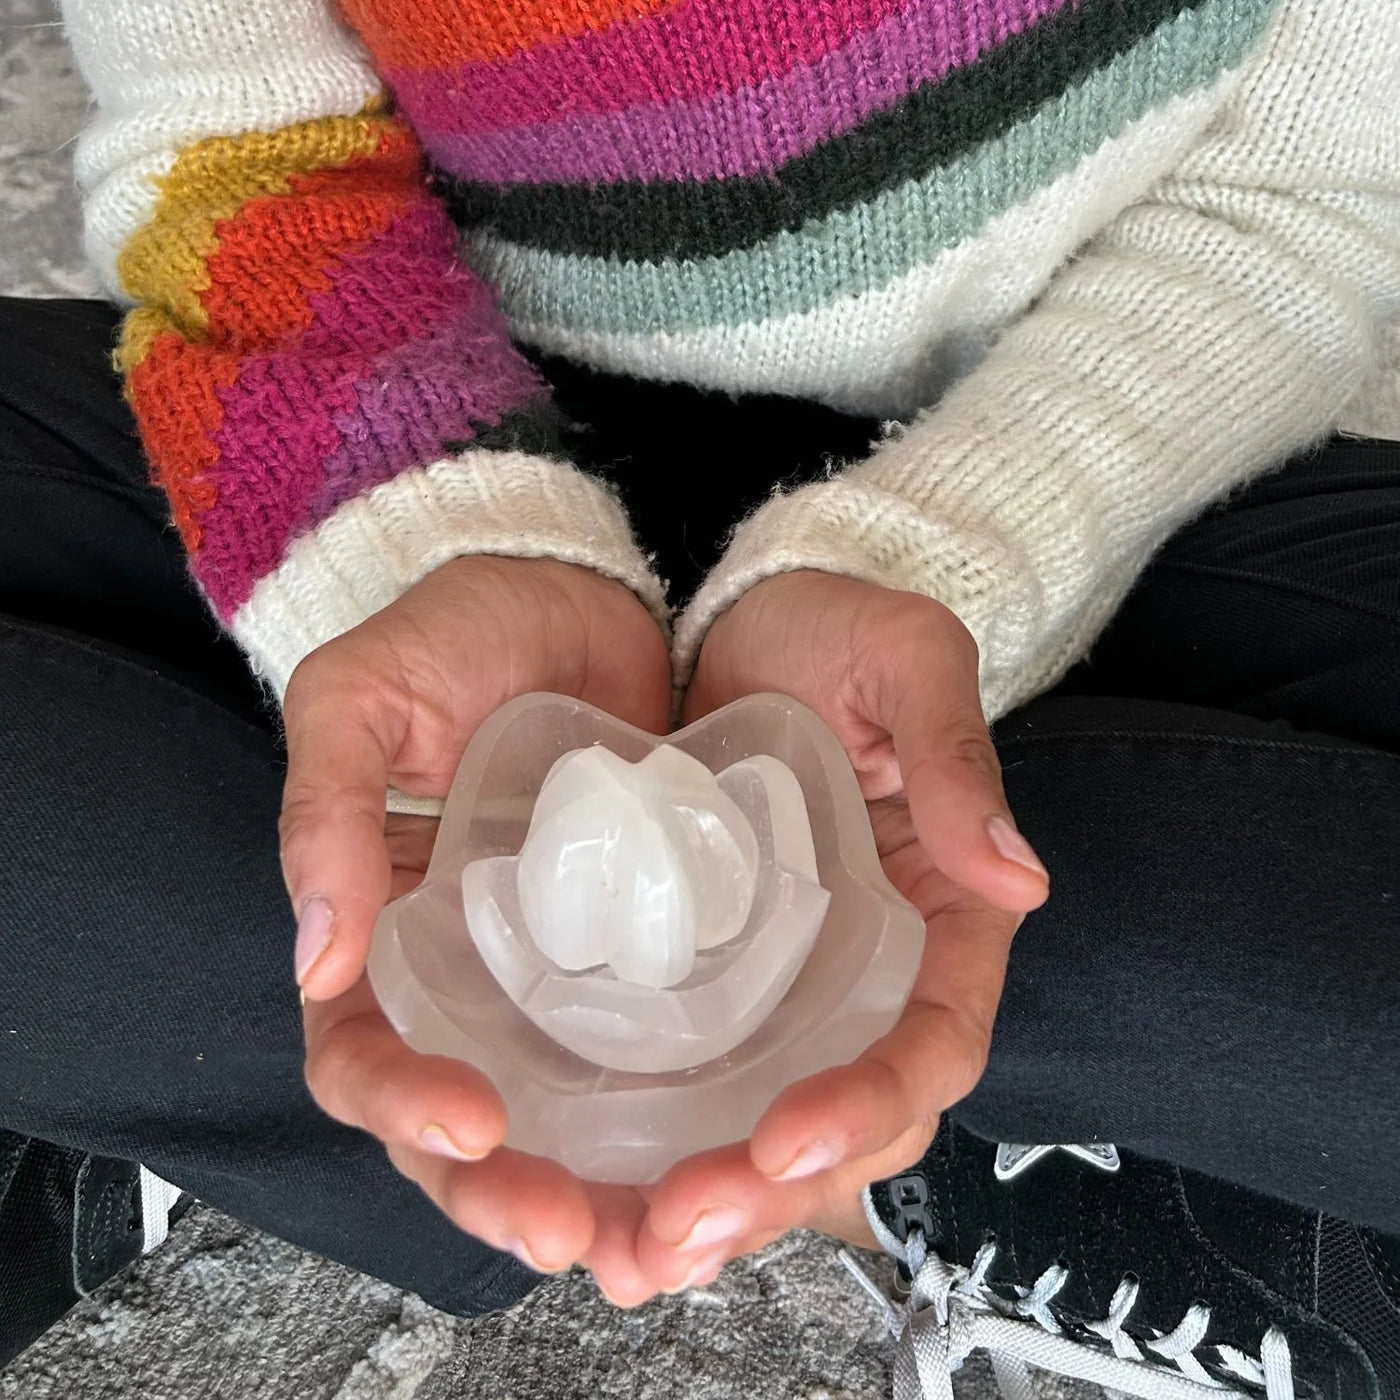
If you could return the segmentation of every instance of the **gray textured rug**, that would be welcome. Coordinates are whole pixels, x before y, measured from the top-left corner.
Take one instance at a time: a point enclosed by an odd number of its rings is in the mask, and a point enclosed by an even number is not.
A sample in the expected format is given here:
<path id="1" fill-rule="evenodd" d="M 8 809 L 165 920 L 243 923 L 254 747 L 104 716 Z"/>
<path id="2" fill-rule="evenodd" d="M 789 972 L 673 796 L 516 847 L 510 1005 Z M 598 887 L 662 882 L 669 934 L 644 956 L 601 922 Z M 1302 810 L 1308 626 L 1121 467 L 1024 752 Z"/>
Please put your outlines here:
<path id="1" fill-rule="evenodd" d="M 52 0 L 0 0 L 0 228 L 0 293 L 25 296 L 95 296 L 96 282 L 84 264 L 79 241 L 79 206 L 71 175 L 70 146 L 87 110 L 87 98 L 61 34 Z"/>
<path id="2" fill-rule="evenodd" d="M 510 1311 L 471 1322 L 446 1317 L 399 1290 L 266 1237 L 206 1208 L 195 1208 L 145 1263 L 95 1294 L 0 1374 L 0 1400 L 406 1400 L 842 1400 L 876 1400 L 889 1394 L 891 1345 L 868 1300 L 835 1262 L 832 1240 L 797 1231 L 756 1256 L 734 1262 L 712 1287 L 625 1312 L 608 1305 L 582 1271 L 551 1280 Z M 82 260 L 68 148 L 88 106 L 49 0 L 0 0 L 0 295 L 92 296 L 96 287 Z M 984 1400 L 995 1393 L 986 1367 L 973 1363 L 958 1378 L 960 1400 Z M 1043 1395 L 1070 1400 L 1070 1393 L 1046 1384 Z"/>
<path id="3" fill-rule="evenodd" d="M 212 1210 L 194 1210 L 142 1267 L 79 1306 L 65 1321 L 0 1374 L 0 1400 L 194 1400 L 206 1397 L 313 1400 L 607 1400 L 613 1397 L 702 1397 L 706 1400 L 878 1400 L 888 1394 L 888 1346 L 870 1304 L 833 1263 L 831 1241 L 797 1232 L 750 1259 L 733 1264 L 711 1287 L 623 1312 L 608 1306 L 581 1271 L 550 1281 L 508 1312 L 466 1323 L 435 1312 L 409 1294 L 249 1231 Z"/>

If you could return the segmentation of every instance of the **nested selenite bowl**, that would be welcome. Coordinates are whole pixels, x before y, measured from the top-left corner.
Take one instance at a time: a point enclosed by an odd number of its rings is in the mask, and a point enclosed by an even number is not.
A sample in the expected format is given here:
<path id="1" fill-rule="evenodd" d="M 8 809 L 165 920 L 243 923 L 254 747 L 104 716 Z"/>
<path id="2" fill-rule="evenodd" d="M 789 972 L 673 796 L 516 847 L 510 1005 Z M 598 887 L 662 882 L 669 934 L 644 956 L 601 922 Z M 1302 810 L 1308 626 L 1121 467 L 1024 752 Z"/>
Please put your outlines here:
<path id="1" fill-rule="evenodd" d="M 368 966 L 372 985 L 387 1018 L 412 1049 L 467 1060 L 490 1078 L 508 1107 L 508 1146 L 558 1160 L 585 1180 L 630 1183 L 651 1182 L 684 1156 L 747 1137 L 773 1098 L 790 1083 L 851 1059 L 895 1025 L 912 986 L 924 945 L 923 921 L 883 875 L 860 790 L 842 747 L 814 712 L 780 694 L 748 696 L 669 736 L 652 736 L 572 697 L 533 693 L 506 704 L 484 723 L 468 745 L 450 791 L 426 876 L 418 889 L 386 906 L 376 925 Z M 569 970 L 545 955 L 521 916 L 516 865 L 545 776 L 570 753 L 598 745 L 634 765 L 665 744 L 700 762 L 750 821 L 757 855 L 751 912 L 738 935 L 697 951 L 682 980 L 661 988 L 620 979 L 609 964 Z M 660 762 L 647 768 L 681 772 L 678 804 L 697 802 L 681 763 Z M 810 826 L 810 842 L 792 807 L 799 787 Z"/>

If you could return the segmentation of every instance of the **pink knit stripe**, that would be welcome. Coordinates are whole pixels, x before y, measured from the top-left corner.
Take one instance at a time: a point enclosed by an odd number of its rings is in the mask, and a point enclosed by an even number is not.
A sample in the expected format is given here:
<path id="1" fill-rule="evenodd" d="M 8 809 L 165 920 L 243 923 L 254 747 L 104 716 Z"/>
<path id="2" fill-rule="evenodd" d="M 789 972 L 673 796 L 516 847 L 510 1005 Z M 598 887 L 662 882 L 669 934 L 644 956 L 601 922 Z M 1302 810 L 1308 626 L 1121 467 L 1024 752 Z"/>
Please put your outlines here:
<path id="1" fill-rule="evenodd" d="M 215 504 L 200 516 L 201 544 L 194 564 L 201 583 L 219 614 L 227 620 L 250 594 L 256 581 L 277 568 L 291 539 L 306 523 L 307 505 L 320 484 L 323 462 L 340 445 L 333 414 L 352 410 L 354 381 L 366 362 L 363 357 L 339 356 L 316 358 L 276 353 L 250 357 L 241 364 L 237 382 L 218 393 L 224 407 L 224 421 L 214 439 L 220 455 L 207 474 L 216 491 Z"/>
<path id="2" fill-rule="evenodd" d="M 536 396 L 539 383 L 527 362 L 510 346 L 490 290 L 456 265 L 446 274 L 437 259 L 421 259 L 418 274 L 386 264 L 369 251 L 335 269 L 333 288 L 311 299 L 315 318 L 311 327 L 289 351 L 247 357 L 234 384 L 218 392 L 225 412 L 215 440 L 220 456 L 208 475 L 217 493 L 215 505 L 199 517 L 202 541 L 194 567 L 219 615 L 228 618 L 249 597 L 256 582 L 278 566 L 295 536 L 314 527 L 343 502 L 383 480 L 442 456 L 444 442 L 471 440 L 478 425 L 495 423 Z M 407 216 L 397 234 L 412 232 Z M 395 286 L 405 300 L 395 307 Z"/>
<path id="3" fill-rule="evenodd" d="M 937 0 L 915 0 L 907 9 L 856 35 L 840 49 L 753 86 L 690 103 L 639 106 L 623 113 L 568 115 L 522 129 L 470 133 L 419 131 L 428 152 L 443 168 L 464 178 L 497 183 L 725 178 L 771 170 L 891 106 L 921 84 L 940 81 L 951 69 L 973 63 L 985 52 L 986 33 L 948 29 L 946 7 Z M 1011 0 L 1004 8 L 1011 32 L 1020 32 L 1065 6 L 1070 0 Z"/>
<path id="4" fill-rule="evenodd" d="M 425 195 L 392 222 L 377 238 L 324 271 L 328 287 L 307 297 L 310 323 L 288 347 L 292 354 L 318 356 L 361 352 L 371 354 L 419 335 L 424 331 L 424 317 L 440 315 L 450 298 L 449 284 L 464 276 L 456 257 L 460 236 L 439 203 Z"/>
<path id="5" fill-rule="evenodd" d="M 696 100 L 757 83 L 835 51 L 856 34 L 909 7 L 913 0 L 851 0 L 839 5 L 815 4 L 808 0 L 683 0 L 646 19 L 592 31 L 566 43 L 548 44 L 491 64 L 471 64 L 448 70 L 385 70 L 401 108 L 417 128 L 473 132 L 536 124 L 564 113 L 601 115 L 637 105 Z M 989 0 L 973 8 L 963 0 L 921 0 L 936 5 L 946 16 L 948 28 L 995 29 L 1009 0 Z"/>

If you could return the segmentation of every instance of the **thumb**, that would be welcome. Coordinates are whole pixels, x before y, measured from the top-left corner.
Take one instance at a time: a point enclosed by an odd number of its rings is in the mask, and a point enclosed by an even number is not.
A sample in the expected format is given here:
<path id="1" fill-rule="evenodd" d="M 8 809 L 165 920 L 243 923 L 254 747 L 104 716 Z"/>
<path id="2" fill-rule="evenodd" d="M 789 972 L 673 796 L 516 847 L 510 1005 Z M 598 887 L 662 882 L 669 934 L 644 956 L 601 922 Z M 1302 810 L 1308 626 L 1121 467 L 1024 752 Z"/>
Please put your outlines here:
<path id="1" fill-rule="evenodd" d="M 1038 907 L 1048 895 L 1049 877 L 1029 843 L 1018 833 L 1004 794 L 999 761 L 980 707 L 976 664 L 964 665 L 948 648 L 922 647 L 892 690 L 897 697 L 888 721 L 913 824 L 921 844 L 947 877 L 1001 909 L 1022 912 Z"/>
<path id="2" fill-rule="evenodd" d="M 354 985 L 364 970 L 374 923 L 390 895 L 391 864 L 385 836 L 385 804 L 389 761 L 399 744 L 390 719 L 367 706 L 363 687 L 346 687 L 316 663 L 303 663 L 289 685 L 284 710 L 289 761 L 280 824 L 282 867 L 298 924 L 294 973 L 307 998 L 321 1000 L 339 995 Z"/>

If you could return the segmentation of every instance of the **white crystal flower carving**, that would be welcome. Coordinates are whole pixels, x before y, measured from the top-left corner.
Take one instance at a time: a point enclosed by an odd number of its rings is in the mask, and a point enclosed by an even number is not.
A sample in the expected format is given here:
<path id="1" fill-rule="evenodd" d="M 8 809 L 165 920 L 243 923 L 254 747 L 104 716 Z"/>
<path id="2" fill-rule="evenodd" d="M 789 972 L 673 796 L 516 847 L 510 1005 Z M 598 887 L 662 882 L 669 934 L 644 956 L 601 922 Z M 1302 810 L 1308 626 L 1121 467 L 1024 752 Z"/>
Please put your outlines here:
<path id="1" fill-rule="evenodd" d="M 563 969 L 582 970 L 608 964 L 619 979 L 658 989 L 684 981 L 693 971 L 696 952 L 726 943 L 742 931 L 751 911 L 759 873 L 759 848 L 751 824 L 707 767 L 672 746 L 661 746 L 635 765 L 599 745 L 562 756 L 545 778 L 517 864 L 517 892 L 525 925 L 538 948 Z"/>
<path id="2" fill-rule="evenodd" d="M 553 1040 L 594 1063 L 613 1069 L 650 1072 L 688 1068 L 717 1058 L 748 1037 L 789 989 L 821 927 L 831 897 L 818 883 L 815 850 L 802 789 L 790 769 L 770 755 L 755 755 L 716 774 L 690 755 L 663 743 L 635 764 L 600 746 L 566 753 L 553 765 L 540 789 L 520 854 L 473 861 L 462 870 L 463 905 L 469 932 L 487 965 L 515 1004 Z"/>

